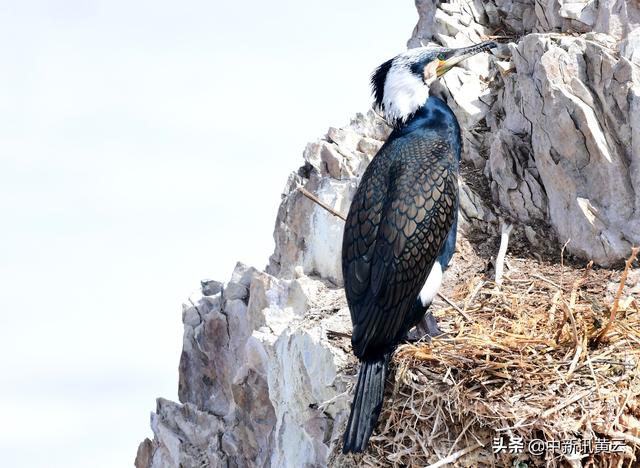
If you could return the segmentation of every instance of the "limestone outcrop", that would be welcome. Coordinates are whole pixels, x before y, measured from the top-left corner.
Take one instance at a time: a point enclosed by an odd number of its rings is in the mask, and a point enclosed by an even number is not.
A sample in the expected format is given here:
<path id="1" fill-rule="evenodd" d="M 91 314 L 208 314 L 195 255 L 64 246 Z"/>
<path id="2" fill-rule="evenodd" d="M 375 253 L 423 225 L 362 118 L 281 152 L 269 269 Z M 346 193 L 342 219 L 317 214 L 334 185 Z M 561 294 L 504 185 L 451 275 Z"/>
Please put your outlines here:
<path id="1" fill-rule="evenodd" d="M 640 174 L 639 170 L 640 146 L 640 77 L 639 73 L 640 1 L 575 1 L 555 0 L 538 2 L 494 1 L 485 2 L 460 0 L 445 3 L 417 0 L 416 4 L 421 17 L 408 46 L 435 42 L 447 46 L 464 46 L 494 35 L 506 41 L 492 58 L 486 54 L 445 75 L 447 93 L 463 128 L 465 143 L 464 157 L 483 170 L 491 186 L 492 198 L 503 215 L 523 224 L 548 223 L 553 227 L 558 241 L 569 241 L 567 251 L 603 265 L 617 264 L 627 256 L 632 245 L 640 244 Z"/>
<path id="2" fill-rule="evenodd" d="M 479 54 L 461 68 L 450 71 L 437 91 L 445 96 L 461 123 L 465 147 L 460 201 L 462 238 L 471 231 L 494 235 L 502 218 L 515 223 L 532 243 L 568 242 L 567 251 L 607 266 L 627 257 L 632 244 L 640 244 L 640 4 L 637 0 L 579 1 L 549 0 L 526 2 L 513 0 L 453 1 L 415 0 L 420 17 L 408 47 L 431 43 L 454 47 L 472 44 L 493 35 L 504 38 L 494 54 Z M 340 253 L 343 221 L 303 195 L 297 188 L 301 185 L 339 213 L 345 214 L 362 173 L 391 130 L 375 112 L 357 115 L 345 128 L 330 128 L 326 136 L 305 147 L 302 167 L 289 174 L 274 229 L 275 249 L 264 272 L 239 264 L 228 282 L 203 281 L 201 294 L 183 307 L 184 341 L 179 371 L 179 403 L 159 399 L 150 423 L 155 437 L 139 445 L 136 468 L 183 467 L 285 467 L 345 465 L 345 460 L 335 461 L 351 398 L 350 392 L 356 373 L 349 343 L 350 320 L 341 286 Z"/>

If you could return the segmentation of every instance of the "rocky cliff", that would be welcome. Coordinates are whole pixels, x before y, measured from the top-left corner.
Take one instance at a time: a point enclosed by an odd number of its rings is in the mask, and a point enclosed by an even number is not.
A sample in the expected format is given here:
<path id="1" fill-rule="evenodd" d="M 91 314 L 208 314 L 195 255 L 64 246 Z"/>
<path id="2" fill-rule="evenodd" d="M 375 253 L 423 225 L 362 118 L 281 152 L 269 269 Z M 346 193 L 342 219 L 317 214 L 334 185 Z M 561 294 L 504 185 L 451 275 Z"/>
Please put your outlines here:
<path id="1" fill-rule="evenodd" d="M 409 42 L 409 48 L 430 42 L 455 47 L 478 42 L 491 35 L 504 38 L 496 54 L 482 54 L 446 75 L 441 89 L 460 121 L 465 144 L 461 192 L 460 245 L 444 290 L 472 270 L 484 269 L 493 251 L 499 220 L 506 219 L 516 224 L 516 248 L 535 246 L 536 256 L 568 240 L 567 252 L 603 265 L 615 264 L 627 256 L 632 245 L 640 244 L 640 4 L 637 0 L 451 1 L 415 0 L 420 19 Z M 179 371 L 179 403 L 160 399 L 150 421 L 155 438 L 141 442 L 136 459 L 136 467 L 255 466 L 324 466 L 333 464 L 346 420 L 356 371 L 346 335 L 350 332 L 349 315 L 341 288 L 340 251 L 343 221 L 304 196 L 297 187 L 301 186 L 339 213 L 346 213 L 360 175 L 390 132 L 384 121 L 372 112 L 357 115 L 346 128 L 330 128 L 325 137 L 305 147 L 302 166 L 288 177 L 275 225 L 275 250 L 265 272 L 239 264 L 227 283 L 203 282 L 201 296 L 183 307 L 184 342 Z"/>

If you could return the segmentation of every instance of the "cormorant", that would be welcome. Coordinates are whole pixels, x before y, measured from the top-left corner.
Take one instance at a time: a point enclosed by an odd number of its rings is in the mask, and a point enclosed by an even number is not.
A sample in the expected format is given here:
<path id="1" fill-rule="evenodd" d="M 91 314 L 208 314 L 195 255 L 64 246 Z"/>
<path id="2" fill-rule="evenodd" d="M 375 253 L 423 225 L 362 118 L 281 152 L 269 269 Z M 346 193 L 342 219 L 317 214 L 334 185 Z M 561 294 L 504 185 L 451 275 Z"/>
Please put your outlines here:
<path id="1" fill-rule="evenodd" d="M 392 133 L 368 166 L 357 189 L 346 220 L 342 248 L 342 267 L 346 295 L 353 325 L 352 340 L 353 351 L 360 361 L 359 376 L 344 439 L 343 452 L 361 452 L 366 446 L 381 411 L 388 364 L 392 352 L 411 328 L 422 322 L 431 336 L 441 333 L 431 313 L 425 314 L 441 283 L 442 271 L 448 264 L 455 248 L 458 201 L 457 179 L 461 148 L 460 130 L 456 117 L 444 101 L 429 94 L 429 87 L 449 69 L 466 58 L 496 46 L 494 42 L 488 41 L 473 46 L 455 49 L 445 48 L 417 48 L 409 50 L 382 64 L 374 72 L 371 79 L 375 104 L 393 127 Z"/>

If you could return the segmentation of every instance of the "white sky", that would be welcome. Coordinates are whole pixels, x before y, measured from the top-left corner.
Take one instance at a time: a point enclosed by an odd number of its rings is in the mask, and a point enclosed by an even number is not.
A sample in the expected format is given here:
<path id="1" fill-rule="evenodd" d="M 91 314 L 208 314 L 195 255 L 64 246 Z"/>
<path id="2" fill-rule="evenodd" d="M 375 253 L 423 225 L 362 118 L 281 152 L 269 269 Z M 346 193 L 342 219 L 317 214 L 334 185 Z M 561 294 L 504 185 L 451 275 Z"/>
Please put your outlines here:
<path id="1" fill-rule="evenodd" d="M 181 346 L 181 305 L 205 277 L 227 281 L 237 259 L 263 269 L 273 248 L 272 231 L 281 192 L 289 172 L 298 168 L 305 143 L 323 135 L 329 126 L 345 125 L 356 111 L 366 111 L 370 102 L 368 78 L 374 67 L 402 50 L 418 18 L 411 0 L 365 0 L 309 2 L 277 0 L 245 2 L 81 0 L 52 1 L 0 0 L 0 465 L 8 467 L 131 467 L 139 441 L 150 435 L 149 420 L 157 395 L 177 400 L 177 368 Z"/>

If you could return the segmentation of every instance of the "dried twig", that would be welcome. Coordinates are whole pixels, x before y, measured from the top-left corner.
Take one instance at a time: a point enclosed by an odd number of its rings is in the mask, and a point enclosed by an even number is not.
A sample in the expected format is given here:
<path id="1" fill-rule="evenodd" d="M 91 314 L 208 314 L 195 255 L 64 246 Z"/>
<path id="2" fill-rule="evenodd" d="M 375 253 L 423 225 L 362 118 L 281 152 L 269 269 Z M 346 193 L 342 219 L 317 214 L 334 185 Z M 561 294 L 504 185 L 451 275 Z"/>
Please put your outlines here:
<path id="1" fill-rule="evenodd" d="M 349 333 L 342 332 L 331 330 L 327 330 L 326 333 L 328 337 L 345 338 L 351 339 L 352 335 Z"/>
<path id="2" fill-rule="evenodd" d="M 609 320 L 607 324 L 601 331 L 596 338 L 596 341 L 602 341 L 610 329 L 615 320 L 619 306 L 619 301 L 623 291 L 630 267 L 637 257 L 640 250 L 639 247 L 633 247 L 630 255 L 625 264 L 625 268 L 622 274 L 611 310 Z"/>
<path id="3" fill-rule="evenodd" d="M 566 407 L 580 400 L 593 392 L 590 388 L 572 396 L 567 399 L 562 401 L 554 407 L 550 408 L 542 413 L 541 416 L 544 419 Z"/>
<path id="4" fill-rule="evenodd" d="M 458 306 L 452 301 L 443 294 L 440 291 L 436 294 L 449 305 L 453 308 L 464 318 L 469 322 L 472 322 L 472 319 Z"/>
<path id="5" fill-rule="evenodd" d="M 509 235 L 513 227 L 513 225 L 509 223 L 502 223 L 501 230 L 501 241 L 498 254 L 496 258 L 495 277 L 495 282 L 498 286 L 502 284 L 502 280 L 505 257 L 509 240 Z"/>
<path id="6" fill-rule="evenodd" d="M 623 296 L 619 298 L 618 316 L 607 341 L 595 346 L 588 346 L 599 332 L 600 309 L 592 306 L 606 300 L 610 276 L 606 270 L 577 269 L 569 265 L 542 265 L 537 273 L 522 267 L 527 261 L 514 258 L 515 267 L 497 292 L 493 282 L 482 282 L 478 276 L 456 289 L 451 302 L 465 304 L 464 312 L 474 318 L 471 324 L 449 317 L 439 317 L 451 330 L 450 337 L 399 347 L 393 361 L 401 368 L 392 399 L 385 403 L 383 419 L 388 423 L 380 427 L 360 465 L 374 467 L 386 459 L 398 465 L 427 466 L 440 459 L 436 466 L 511 466 L 518 456 L 506 453 L 495 455 L 485 442 L 506 431 L 509 437 L 540 438 L 547 440 L 589 440 L 605 437 L 624 441 L 624 454 L 638 458 L 640 449 L 633 444 L 640 439 L 638 413 L 640 406 L 640 313 L 620 314 L 623 308 L 634 307 Z M 593 466 L 616 466 L 620 453 L 590 453 Z M 565 312 L 562 331 L 554 341 L 558 320 L 550 324 L 549 310 L 555 307 Z M 467 445 L 477 442 L 481 445 L 467 452 L 456 452 L 454 461 L 446 455 L 458 448 L 453 441 Z M 546 466 L 557 468 L 566 464 L 562 457 L 548 454 L 544 459 Z M 568 282 L 569 288 L 548 287 L 553 283 L 561 285 L 561 275 Z M 598 426 L 599 421 L 613 421 L 612 427 Z M 550 281 L 532 281 L 532 273 Z"/>
<path id="7" fill-rule="evenodd" d="M 547 278 L 543 277 L 542 275 L 536 274 L 532 274 L 531 276 L 547 283 L 559 289 L 562 289 L 562 286 L 561 286 L 555 282 L 552 281 Z"/>
<path id="8" fill-rule="evenodd" d="M 513 39 L 517 37 L 514 35 L 485 35 L 481 38 L 483 38 L 483 40 L 494 39 Z"/>
<path id="9" fill-rule="evenodd" d="M 566 242 L 563 245 L 561 249 L 560 255 L 561 271 L 561 283 L 563 287 L 564 285 L 564 253 L 567 246 L 570 242 L 571 240 L 569 237 Z"/>
<path id="10" fill-rule="evenodd" d="M 427 468 L 437 468 L 445 466 L 453 463 L 461 457 L 469 453 L 474 451 L 483 446 L 477 442 L 476 444 L 458 451 L 444 458 L 433 464 L 427 466 Z"/>
<path id="11" fill-rule="evenodd" d="M 326 210 L 333 215 L 345 221 L 346 221 L 346 217 L 332 208 L 312 193 L 307 190 L 301 185 L 297 183 L 297 190 L 301 192 L 304 196 L 311 200 Z"/>

